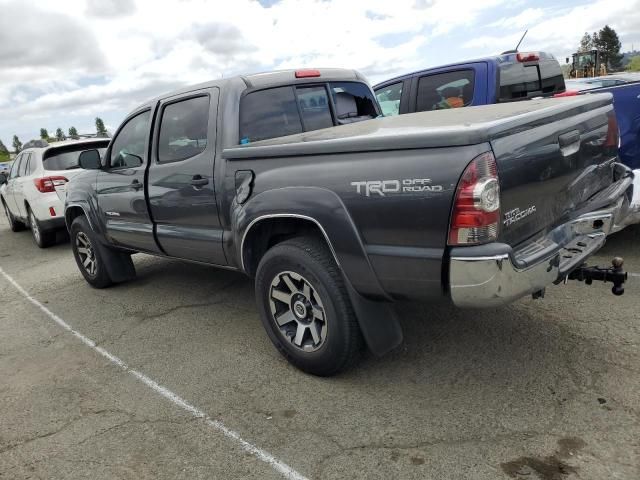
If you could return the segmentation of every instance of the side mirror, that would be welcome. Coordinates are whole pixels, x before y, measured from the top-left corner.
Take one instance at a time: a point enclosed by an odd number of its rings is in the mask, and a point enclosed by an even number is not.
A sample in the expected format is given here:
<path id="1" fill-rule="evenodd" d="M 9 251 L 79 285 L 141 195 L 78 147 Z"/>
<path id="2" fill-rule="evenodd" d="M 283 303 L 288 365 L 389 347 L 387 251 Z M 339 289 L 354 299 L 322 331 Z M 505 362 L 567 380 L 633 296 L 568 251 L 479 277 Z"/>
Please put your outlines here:
<path id="1" fill-rule="evenodd" d="M 81 168 L 90 170 L 93 169 L 101 169 L 101 162 L 100 155 L 98 150 L 92 149 L 80 153 L 78 161 Z"/>
<path id="2" fill-rule="evenodd" d="M 1 172 L 0 175 L 0 185 L 6 184 L 7 182 L 7 175 L 3 172 Z"/>

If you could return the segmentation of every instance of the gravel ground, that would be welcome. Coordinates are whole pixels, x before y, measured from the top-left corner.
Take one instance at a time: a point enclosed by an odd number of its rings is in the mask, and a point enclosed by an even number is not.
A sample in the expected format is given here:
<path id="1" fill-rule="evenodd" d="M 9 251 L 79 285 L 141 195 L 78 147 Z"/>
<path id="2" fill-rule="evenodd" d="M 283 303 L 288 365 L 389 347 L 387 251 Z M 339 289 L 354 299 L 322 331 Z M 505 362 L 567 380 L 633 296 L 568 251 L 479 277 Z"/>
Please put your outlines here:
<path id="1" fill-rule="evenodd" d="M 93 290 L 81 278 L 64 237 L 54 247 L 40 251 L 27 232 L 10 233 L 5 222 L 0 224 L 0 268 L 45 308 L 148 380 L 144 382 L 80 341 L 0 275 L 0 479 L 161 478 L 283 478 L 282 469 L 293 478 L 334 479 L 352 478 L 381 479 L 638 479 L 640 470 L 640 275 L 630 278 L 624 297 L 614 297 L 606 285 L 571 284 L 549 288 L 545 300 L 524 299 L 509 307 L 480 311 L 459 311 L 446 306 L 400 305 L 405 344 L 383 358 L 367 356 L 357 368 L 332 379 L 313 378 L 290 367 L 272 347 L 258 319 L 251 280 L 235 273 L 136 254 L 137 280 L 105 290 Z M 628 271 L 640 274 L 640 228 L 631 228 L 612 237 L 593 263 L 608 264 L 613 255 L 624 255 Z M 176 404 L 180 400 L 199 410 L 204 419 Z"/>

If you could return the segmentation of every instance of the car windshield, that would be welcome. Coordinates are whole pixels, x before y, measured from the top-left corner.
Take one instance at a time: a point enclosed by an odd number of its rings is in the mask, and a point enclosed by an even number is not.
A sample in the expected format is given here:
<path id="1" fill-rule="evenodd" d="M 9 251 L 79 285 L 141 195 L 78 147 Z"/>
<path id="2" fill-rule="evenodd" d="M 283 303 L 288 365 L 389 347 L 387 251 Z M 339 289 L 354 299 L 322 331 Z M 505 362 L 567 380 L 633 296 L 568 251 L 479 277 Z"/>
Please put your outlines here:
<path id="1" fill-rule="evenodd" d="M 104 142 L 98 145 L 88 144 L 75 145 L 75 148 L 62 150 L 55 150 L 43 160 L 44 166 L 45 169 L 50 171 L 69 170 L 80 168 L 79 161 L 79 156 L 82 152 L 93 148 L 97 149 L 101 157 L 103 156 L 106 149 L 106 145 Z"/>

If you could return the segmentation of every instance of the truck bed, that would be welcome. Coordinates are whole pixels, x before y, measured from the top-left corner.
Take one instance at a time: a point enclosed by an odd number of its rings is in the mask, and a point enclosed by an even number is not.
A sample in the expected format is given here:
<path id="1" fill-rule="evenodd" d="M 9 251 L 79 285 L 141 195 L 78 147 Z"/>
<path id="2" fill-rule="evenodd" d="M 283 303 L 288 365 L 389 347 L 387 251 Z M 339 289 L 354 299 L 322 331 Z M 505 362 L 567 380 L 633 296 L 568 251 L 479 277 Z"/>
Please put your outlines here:
<path id="1" fill-rule="evenodd" d="M 418 113 L 381 118 L 363 122 L 267 140 L 223 150 L 225 159 L 350 152 L 375 151 L 459 146 L 479 144 L 528 128 L 541 122 L 549 122 L 591 111 L 611 104 L 611 94 L 603 94 L 563 98 L 536 100 Z"/>

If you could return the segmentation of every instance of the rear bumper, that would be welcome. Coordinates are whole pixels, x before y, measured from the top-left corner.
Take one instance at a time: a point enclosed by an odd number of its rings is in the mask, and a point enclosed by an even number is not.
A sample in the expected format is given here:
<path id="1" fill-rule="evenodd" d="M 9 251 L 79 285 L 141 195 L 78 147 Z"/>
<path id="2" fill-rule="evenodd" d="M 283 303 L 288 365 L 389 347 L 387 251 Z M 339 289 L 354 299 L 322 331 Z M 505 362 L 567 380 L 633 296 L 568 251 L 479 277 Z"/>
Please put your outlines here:
<path id="1" fill-rule="evenodd" d="M 547 286 L 562 280 L 574 269 L 579 266 L 592 254 L 604 245 L 607 235 L 613 231 L 617 221 L 627 209 L 627 197 L 622 197 L 609 207 L 584 214 L 577 218 L 556 228 L 543 238 L 537 240 L 516 252 L 508 245 L 496 243 L 477 247 L 459 247 L 452 249 L 449 272 L 450 294 L 453 302 L 457 307 L 474 308 L 493 307 L 508 304 L 519 298 L 542 290 Z"/>

